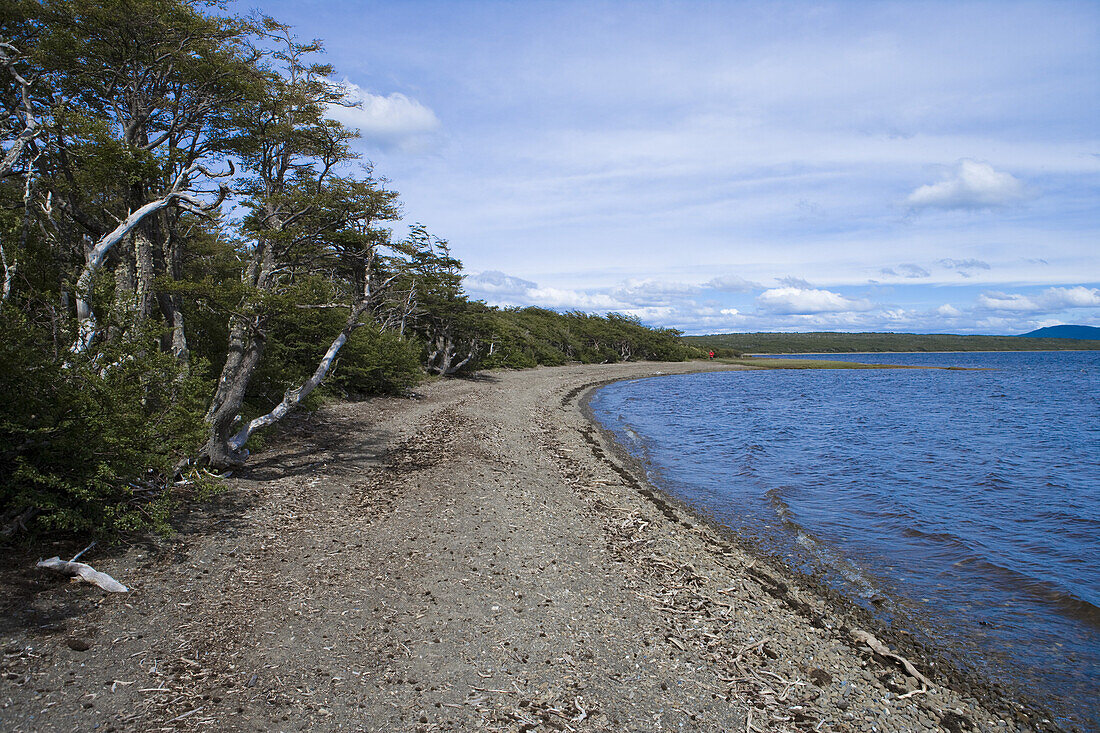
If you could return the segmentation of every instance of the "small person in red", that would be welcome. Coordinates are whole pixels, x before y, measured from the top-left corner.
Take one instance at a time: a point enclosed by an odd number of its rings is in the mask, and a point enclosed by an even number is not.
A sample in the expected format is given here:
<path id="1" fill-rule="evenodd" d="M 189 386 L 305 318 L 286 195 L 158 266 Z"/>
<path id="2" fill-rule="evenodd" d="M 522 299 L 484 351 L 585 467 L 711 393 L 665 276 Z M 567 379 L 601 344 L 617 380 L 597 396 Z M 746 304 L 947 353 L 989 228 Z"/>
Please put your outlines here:
<path id="1" fill-rule="evenodd" d="M 712 350 L 710 350 L 709 353 L 709 357 L 710 359 L 714 359 L 715 357 L 715 352 Z"/>

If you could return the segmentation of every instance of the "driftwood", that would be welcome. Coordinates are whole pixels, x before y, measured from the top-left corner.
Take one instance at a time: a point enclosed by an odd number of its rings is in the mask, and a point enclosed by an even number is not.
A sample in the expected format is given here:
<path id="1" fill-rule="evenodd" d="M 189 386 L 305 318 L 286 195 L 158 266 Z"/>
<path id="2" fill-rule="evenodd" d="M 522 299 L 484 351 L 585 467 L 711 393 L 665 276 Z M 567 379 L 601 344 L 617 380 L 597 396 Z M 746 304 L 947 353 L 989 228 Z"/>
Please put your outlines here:
<path id="1" fill-rule="evenodd" d="M 867 645 L 871 650 L 880 655 L 894 660 L 901 664 L 905 671 L 918 680 L 923 685 L 925 689 L 908 693 L 902 697 L 907 697 L 920 692 L 927 692 L 928 688 L 934 687 L 933 683 L 919 671 L 915 667 L 909 660 L 893 652 L 889 648 L 870 633 L 857 629 L 850 632 L 853 638 Z"/>
<path id="2" fill-rule="evenodd" d="M 69 561 L 64 561 L 56 557 L 38 561 L 35 567 L 49 569 L 82 581 L 95 585 L 108 592 L 129 592 L 128 588 L 107 574 L 96 570 L 87 564 L 75 561 L 96 543 L 92 543 Z"/>

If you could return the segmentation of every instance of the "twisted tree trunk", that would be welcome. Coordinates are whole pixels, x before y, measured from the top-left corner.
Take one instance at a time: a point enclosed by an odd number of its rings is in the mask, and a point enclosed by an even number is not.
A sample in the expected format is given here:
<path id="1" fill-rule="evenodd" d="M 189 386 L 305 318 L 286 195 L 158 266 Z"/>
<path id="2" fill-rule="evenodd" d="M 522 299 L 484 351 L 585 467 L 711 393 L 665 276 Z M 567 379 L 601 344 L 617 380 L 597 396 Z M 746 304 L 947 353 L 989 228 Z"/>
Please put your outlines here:
<path id="1" fill-rule="evenodd" d="M 236 422 L 252 376 L 262 357 L 265 343 L 263 328 L 265 324 L 264 319 L 257 317 L 250 320 L 240 316 L 234 316 L 231 321 L 227 359 L 221 373 L 217 387 L 206 416 L 206 421 L 210 427 L 208 439 L 201 452 L 202 459 L 217 467 L 237 465 L 245 458 L 239 454 L 240 445 L 234 447 L 231 443 L 233 428 Z"/>

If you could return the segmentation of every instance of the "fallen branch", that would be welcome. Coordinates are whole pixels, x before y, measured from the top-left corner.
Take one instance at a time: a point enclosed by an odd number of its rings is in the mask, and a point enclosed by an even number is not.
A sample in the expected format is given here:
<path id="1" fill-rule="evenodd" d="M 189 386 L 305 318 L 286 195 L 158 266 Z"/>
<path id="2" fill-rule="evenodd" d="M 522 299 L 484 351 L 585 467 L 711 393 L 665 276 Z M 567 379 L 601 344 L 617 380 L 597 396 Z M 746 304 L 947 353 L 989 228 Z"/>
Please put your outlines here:
<path id="1" fill-rule="evenodd" d="M 853 638 L 867 645 L 871 650 L 880 655 L 894 660 L 900 663 L 905 670 L 927 688 L 935 687 L 932 681 L 919 672 L 909 660 L 893 652 L 889 648 L 870 633 L 857 629 L 850 632 Z"/>
<path id="2" fill-rule="evenodd" d="M 46 568 L 97 586 L 108 592 L 129 592 L 128 588 L 107 574 L 97 571 L 87 564 L 75 561 L 96 543 L 93 542 L 70 561 L 64 561 L 57 557 L 41 560 L 36 564 L 36 568 Z"/>

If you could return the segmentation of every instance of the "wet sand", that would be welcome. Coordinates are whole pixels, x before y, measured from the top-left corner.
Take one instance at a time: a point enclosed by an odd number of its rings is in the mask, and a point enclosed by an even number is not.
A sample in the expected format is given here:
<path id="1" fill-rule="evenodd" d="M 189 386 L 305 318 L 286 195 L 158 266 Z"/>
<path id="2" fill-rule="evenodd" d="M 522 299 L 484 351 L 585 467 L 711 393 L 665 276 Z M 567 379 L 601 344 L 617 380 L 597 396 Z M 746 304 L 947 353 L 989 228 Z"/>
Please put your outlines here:
<path id="1" fill-rule="evenodd" d="M 41 730 L 698 731 L 1050 730 L 1035 711 L 947 668 L 828 592 L 788 572 L 645 484 L 644 473 L 584 415 L 585 396 L 597 385 L 617 379 L 730 368 L 719 363 L 574 366 L 488 374 L 426 385 L 415 399 L 387 398 L 334 406 L 291 420 L 220 497 L 187 513 L 175 537 L 83 559 L 134 588 L 128 595 L 109 595 L 32 568 L 38 554 L 67 556 L 82 548 L 60 545 L 35 554 L 6 551 L 0 578 L 0 642 L 3 646 L 0 728 L 6 731 Z M 934 686 L 928 690 L 893 658 L 873 652 L 858 631 L 869 631 L 912 660 Z"/>

